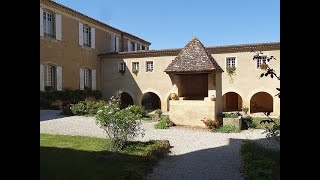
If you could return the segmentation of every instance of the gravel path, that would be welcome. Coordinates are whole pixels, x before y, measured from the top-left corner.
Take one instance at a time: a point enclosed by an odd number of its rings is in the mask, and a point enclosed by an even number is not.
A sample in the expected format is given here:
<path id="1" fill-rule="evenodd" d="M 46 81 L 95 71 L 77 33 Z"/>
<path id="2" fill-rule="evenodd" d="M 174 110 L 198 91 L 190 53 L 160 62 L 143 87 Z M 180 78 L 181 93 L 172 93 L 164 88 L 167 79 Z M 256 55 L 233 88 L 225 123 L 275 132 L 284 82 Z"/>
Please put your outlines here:
<path id="1" fill-rule="evenodd" d="M 208 131 L 194 128 L 174 127 L 163 130 L 156 130 L 153 126 L 158 122 L 143 122 L 143 127 L 146 129 L 144 138 L 138 137 L 134 140 L 145 141 L 153 139 L 158 139 L 169 140 L 171 147 L 171 152 L 167 157 L 160 161 L 153 171 L 147 178 L 151 180 L 156 179 L 217 179 L 233 180 L 242 179 L 239 171 L 240 167 L 240 158 L 239 149 L 243 140 L 250 139 L 254 140 L 268 147 L 272 146 L 271 142 L 265 138 L 265 134 L 261 134 L 264 130 L 254 130 L 252 131 L 246 130 L 239 133 L 212 133 Z M 67 117 L 58 116 L 59 111 L 40 110 L 40 132 L 45 133 L 58 134 L 81 135 L 106 138 L 106 133 L 96 124 L 94 118 L 77 116 Z"/>

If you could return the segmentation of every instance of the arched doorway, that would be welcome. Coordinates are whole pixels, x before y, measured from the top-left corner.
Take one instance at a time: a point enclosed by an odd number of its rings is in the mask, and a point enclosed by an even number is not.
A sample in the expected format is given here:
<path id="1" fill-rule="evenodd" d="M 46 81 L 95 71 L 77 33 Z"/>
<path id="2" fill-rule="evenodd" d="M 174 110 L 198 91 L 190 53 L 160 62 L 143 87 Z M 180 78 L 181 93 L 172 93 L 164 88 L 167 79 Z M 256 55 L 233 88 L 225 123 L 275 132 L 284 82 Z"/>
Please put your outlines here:
<path id="1" fill-rule="evenodd" d="M 251 97 L 250 104 L 250 113 L 265 112 L 273 112 L 273 97 L 269 94 L 265 92 L 259 92 L 255 94 Z"/>
<path id="2" fill-rule="evenodd" d="M 242 110 L 242 99 L 240 95 L 234 92 L 227 92 L 229 93 L 225 93 L 222 97 L 223 112 L 240 111 Z"/>
<path id="3" fill-rule="evenodd" d="M 146 109 L 144 110 L 151 111 L 158 109 L 161 109 L 161 103 L 160 99 L 155 93 L 149 92 L 144 94 L 143 93 L 142 102 L 142 106 Z"/>
<path id="4" fill-rule="evenodd" d="M 130 96 L 131 95 L 125 92 L 122 92 L 121 94 L 121 98 L 120 96 L 121 100 L 120 109 L 123 109 L 129 106 L 129 105 L 133 105 L 133 98 Z"/>

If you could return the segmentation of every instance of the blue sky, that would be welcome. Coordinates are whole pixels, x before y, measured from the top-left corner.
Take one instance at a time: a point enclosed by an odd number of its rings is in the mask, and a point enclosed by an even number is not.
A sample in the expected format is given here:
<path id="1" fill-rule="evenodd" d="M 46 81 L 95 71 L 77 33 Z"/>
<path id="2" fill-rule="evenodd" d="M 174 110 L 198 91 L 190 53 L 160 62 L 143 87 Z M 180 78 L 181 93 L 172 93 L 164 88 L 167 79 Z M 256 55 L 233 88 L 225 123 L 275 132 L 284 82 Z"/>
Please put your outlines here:
<path id="1" fill-rule="evenodd" d="M 193 37 L 197 37 L 205 46 L 213 46 L 250 43 L 269 42 L 275 42 L 280 41 L 280 0 L 181 0 L 159 0 L 157 1 L 147 0 L 68 0 L 53 0 L 64 5 L 121 30 L 135 35 L 152 43 L 149 49 L 183 48 Z"/>

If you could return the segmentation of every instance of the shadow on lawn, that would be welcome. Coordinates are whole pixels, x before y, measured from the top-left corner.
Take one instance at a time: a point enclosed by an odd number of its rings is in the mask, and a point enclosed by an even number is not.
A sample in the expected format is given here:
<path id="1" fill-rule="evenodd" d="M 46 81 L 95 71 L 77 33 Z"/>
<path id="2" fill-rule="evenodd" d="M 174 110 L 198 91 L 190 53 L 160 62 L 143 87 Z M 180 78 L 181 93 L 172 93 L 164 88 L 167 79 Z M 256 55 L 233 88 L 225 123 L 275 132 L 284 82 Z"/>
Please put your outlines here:
<path id="1" fill-rule="evenodd" d="M 149 158 L 145 156 L 131 155 L 107 151 L 93 152 L 51 147 L 40 147 L 40 179 L 49 179 L 146 179 L 148 173 L 152 172 L 152 168 L 157 162 L 157 158 Z M 240 139 L 231 139 L 228 145 L 215 148 L 211 148 L 192 152 L 181 155 L 173 156 L 168 156 L 159 163 L 160 166 L 155 166 L 155 169 L 160 168 L 160 171 L 156 170 L 148 176 L 151 179 L 241 179 L 239 172 L 241 163 L 239 158 L 240 154 L 239 149 L 244 140 Z M 264 144 L 270 143 L 268 139 L 259 139 L 254 141 Z"/>
<path id="2" fill-rule="evenodd" d="M 158 159 L 163 158 L 163 155 L 168 153 L 170 150 L 164 147 L 158 150 L 152 152 L 152 154 L 142 155 L 134 155 L 115 152 L 107 151 L 88 151 L 76 150 L 67 148 L 45 147 L 40 147 L 40 179 L 46 180 L 55 179 L 75 179 L 79 180 L 81 179 L 85 180 L 90 179 L 90 180 L 101 179 L 144 179 L 158 160 Z M 140 151 L 133 147 L 130 149 L 126 149 L 127 152 L 133 152 Z M 131 145 L 140 142 L 130 142 Z M 152 144 L 147 142 L 148 143 L 144 143 L 146 146 Z"/>

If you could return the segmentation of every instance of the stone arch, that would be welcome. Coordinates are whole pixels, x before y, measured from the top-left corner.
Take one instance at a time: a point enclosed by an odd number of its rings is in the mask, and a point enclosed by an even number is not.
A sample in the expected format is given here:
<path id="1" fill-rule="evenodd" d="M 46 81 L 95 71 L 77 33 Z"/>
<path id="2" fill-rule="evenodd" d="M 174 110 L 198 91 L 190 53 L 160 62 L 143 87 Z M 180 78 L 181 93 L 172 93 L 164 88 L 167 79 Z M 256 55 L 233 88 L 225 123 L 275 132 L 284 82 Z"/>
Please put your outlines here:
<path id="1" fill-rule="evenodd" d="M 133 105 L 134 103 L 133 104 L 133 99 L 131 95 L 130 94 L 126 92 L 122 92 L 121 95 L 120 100 L 121 98 L 120 109 L 123 109 L 129 106 L 129 105 Z"/>
<path id="2" fill-rule="evenodd" d="M 143 93 L 141 100 L 141 105 L 148 111 L 152 111 L 157 109 L 161 109 L 161 100 L 160 98 L 156 93 L 152 92 L 145 92 L 147 93 Z"/>
<path id="3" fill-rule="evenodd" d="M 222 110 L 223 112 L 238 111 L 242 111 L 243 104 L 243 100 L 239 93 L 232 91 L 228 92 L 226 92 L 222 97 Z"/>
<path id="4" fill-rule="evenodd" d="M 270 94 L 266 92 L 261 91 L 256 93 L 250 98 L 250 113 L 267 112 L 273 112 L 273 98 Z"/>

